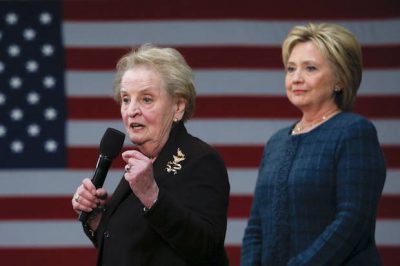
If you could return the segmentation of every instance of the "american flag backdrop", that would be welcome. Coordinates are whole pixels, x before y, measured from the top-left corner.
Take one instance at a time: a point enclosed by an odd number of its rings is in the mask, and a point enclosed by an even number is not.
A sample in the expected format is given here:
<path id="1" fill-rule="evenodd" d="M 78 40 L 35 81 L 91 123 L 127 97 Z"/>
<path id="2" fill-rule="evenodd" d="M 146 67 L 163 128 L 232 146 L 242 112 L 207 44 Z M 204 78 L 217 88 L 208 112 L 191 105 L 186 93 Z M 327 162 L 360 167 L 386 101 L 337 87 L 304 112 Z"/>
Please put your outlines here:
<path id="1" fill-rule="evenodd" d="M 284 91 L 284 77 L 280 46 L 287 33 L 294 25 L 325 21 L 341 24 L 353 31 L 363 46 L 364 60 L 364 75 L 357 99 L 355 111 L 367 117 L 375 124 L 387 160 L 388 174 L 378 214 L 376 238 L 385 265 L 400 265 L 400 2 L 396 0 L 277 1 L 257 0 L 240 1 L 194 0 L 144 1 L 67 0 L 63 1 L 0 1 L 0 265 L 70 265 L 79 266 L 95 264 L 95 250 L 84 235 L 71 207 L 71 197 L 82 178 L 92 176 L 98 156 L 98 145 L 106 128 L 111 127 L 124 130 L 119 115 L 119 107 L 112 101 L 112 85 L 115 65 L 120 56 L 143 43 L 151 43 L 178 48 L 194 70 L 198 96 L 195 117 L 187 123 L 188 131 L 215 146 L 227 164 L 231 186 L 231 193 L 226 246 L 232 266 L 239 265 L 240 247 L 250 208 L 257 175 L 257 170 L 264 144 L 275 131 L 294 122 L 301 115 L 286 99 Z M 104 185 L 111 193 L 122 175 L 122 159 L 116 159 Z"/>

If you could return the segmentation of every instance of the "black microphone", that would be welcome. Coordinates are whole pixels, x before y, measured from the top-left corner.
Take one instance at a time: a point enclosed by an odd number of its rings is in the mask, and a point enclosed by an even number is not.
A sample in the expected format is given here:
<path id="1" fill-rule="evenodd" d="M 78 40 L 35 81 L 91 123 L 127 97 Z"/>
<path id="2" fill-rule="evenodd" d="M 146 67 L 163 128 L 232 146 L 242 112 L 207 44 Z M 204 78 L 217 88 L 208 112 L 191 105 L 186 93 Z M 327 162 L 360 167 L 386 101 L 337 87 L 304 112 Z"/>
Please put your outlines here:
<path id="1" fill-rule="evenodd" d="M 95 185 L 96 189 L 102 187 L 104 183 L 106 176 L 111 165 L 112 161 L 120 152 L 123 146 L 125 134 L 117 130 L 112 128 L 108 128 L 104 134 L 101 140 L 100 145 L 100 156 L 99 156 L 94 174 L 91 180 L 94 185 Z M 90 213 L 84 212 L 82 211 L 79 216 L 79 220 L 84 224 L 86 223 Z"/>

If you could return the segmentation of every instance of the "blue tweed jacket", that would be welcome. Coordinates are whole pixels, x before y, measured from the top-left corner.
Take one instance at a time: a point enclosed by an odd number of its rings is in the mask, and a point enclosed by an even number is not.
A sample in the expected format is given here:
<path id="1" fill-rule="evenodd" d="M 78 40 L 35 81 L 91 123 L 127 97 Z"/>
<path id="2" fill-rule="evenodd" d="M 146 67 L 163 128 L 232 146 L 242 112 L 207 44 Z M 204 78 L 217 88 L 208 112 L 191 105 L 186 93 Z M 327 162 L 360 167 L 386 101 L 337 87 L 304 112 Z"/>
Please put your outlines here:
<path id="1" fill-rule="evenodd" d="M 382 265 L 374 239 L 377 208 L 386 176 L 385 161 L 377 137 L 375 127 L 367 119 L 352 113 L 340 113 L 308 133 L 297 135 L 290 135 L 292 127 L 280 130 L 268 141 L 262 159 L 251 212 L 243 240 L 241 266 L 278 265 Z"/>

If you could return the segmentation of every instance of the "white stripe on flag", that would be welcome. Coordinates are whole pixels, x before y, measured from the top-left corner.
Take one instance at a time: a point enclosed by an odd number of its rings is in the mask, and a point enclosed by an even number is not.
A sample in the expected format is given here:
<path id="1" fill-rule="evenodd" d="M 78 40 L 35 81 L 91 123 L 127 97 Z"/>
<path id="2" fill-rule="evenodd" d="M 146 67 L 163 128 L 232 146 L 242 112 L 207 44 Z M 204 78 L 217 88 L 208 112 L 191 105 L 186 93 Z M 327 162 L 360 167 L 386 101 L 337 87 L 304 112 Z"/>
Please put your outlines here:
<path id="1" fill-rule="evenodd" d="M 260 145 L 264 146 L 266 142 L 278 129 L 289 126 L 296 120 L 294 119 L 200 119 L 192 119 L 187 122 L 187 126 L 188 130 L 192 135 L 196 136 L 213 145 L 228 145 L 232 144 L 239 145 Z M 109 127 L 115 128 L 124 132 L 125 130 L 120 120 L 104 120 L 100 121 L 82 120 L 74 120 L 67 123 L 67 144 L 70 146 L 98 146 L 104 131 Z M 400 144 L 400 137 L 392 132 L 400 132 L 400 120 L 394 119 L 373 119 L 372 122 L 376 126 L 378 133 L 378 137 L 382 145 Z M 124 145 L 130 145 L 130 141 L 126 137 Z"/>
<path id="2" fill-rule="evenodd" d="M 82 228 L 80 223 L 76 221 L 56 220 L 58 221 L 0 221 L 0 233 L 2 237 L 0 239 L 0 248 L 5 247 L 9 248 L 18 247 L 66 247 L 71 246 L 78 247 L 93 246 L 82 232 Z M 378 220 L 376 228 L 376 239 L 378 245 L 400 245 L 400 231 L 396 229 L 400 227 L 400 221 L 396 220 Z M 228 245 L 240 245 L 243 237 L 245 228 L 247 224 L 247 219 L 228 219 L 226 239 L 225 242 Z"/>
<path id="3" fill-rule="evenodd" d="M 283 70 L 194 70 L 196 88 L 198 96 L 207 95 L 272 95 L 285 96 L 284 81 L 284 71 Z M 112 87 L 115 76 L 115 71 L 66 71 L 66 86 L 68 96 L 79 96 L 112 97 L 113 94 Z M 364 70 L 361 86 L 357 95 L 387 95 L 400 94 L 400 69 L 387 69 L 383 70 Z"/>
<path id="4" fill-rule="evenodd" d="M 63 196 L 71 196 L 84 177 L 92 178 L 94 169 L 94 165 L 92 170 L 43 170 L 39 171 L 19 170 L 6 172 L 0 170 L 0 196 L 4 197 L 11 196 L 46 196 L 50 197 Z M 231 195 L 240 195 L 247 196 L 253 194 L 258 173 L 258 168 L 228 168 L 228 172 L 231 189 Z M 385 195 L 400 195 L 400 170 L 396 169 L 389 169 L 387 173 L 387 177 L 383 193 Z M 111 194 L 120 180 L 122 176 L 122 169 L 120 170 L 110 170 L 107 176 L 104 186 Z"/>
<path id="5" fill-rule="evenodd" d="M 63 27 L 66 47 L 128 47 L 150 42 L 165 45 L 190 45 L 194 46 L 209 45 L 280 45 L 289 30 L 295 25 L 304 25 L 310 22 L 297 20 L 289 21 L 222 20 L 204 20 L 200 21 L 184 20 L 175 21 L 171 20 L 162 21 L 108 22 L 64 22 Z M 400 42 L 399 32 L 400 24 L 400 19 L 387 19 L 385 20 L 362 20 L 354 21 L 332 20 L 330 22 L 342 24 L 354 33 L 362 44 L 396 44 Z"/>
<path id="6" fill-rule="evenodd" d="M 378 219 L 376 225 L 376 231 L 375 233 L 377 245 L 400 245 L 400 231 L 396 229 L 400 227 L 400 220 L 386 220 Z M 241 245 L 242 240 L 247 223 L 247 220 L 243 219 L 229 219 L 227 232 L 226 243 L 233 245 Z"/>

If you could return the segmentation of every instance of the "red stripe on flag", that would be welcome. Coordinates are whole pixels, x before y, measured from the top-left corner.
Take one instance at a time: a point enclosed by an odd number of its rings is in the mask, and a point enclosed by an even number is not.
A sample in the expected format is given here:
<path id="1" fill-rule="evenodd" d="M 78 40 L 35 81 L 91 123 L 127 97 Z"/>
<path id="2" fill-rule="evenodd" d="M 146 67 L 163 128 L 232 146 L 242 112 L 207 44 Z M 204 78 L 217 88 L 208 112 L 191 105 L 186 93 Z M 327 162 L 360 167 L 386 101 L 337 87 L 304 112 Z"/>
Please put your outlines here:
<path id="1" fill-rule="evenodd" d="M 67 101 L 68 119 L 83 120 L 91 120 L 114 119 L 121 119 L 120 107 L 111 97 L 107 98 L 101 97 L 69 97 Z"/>
<path id="2" fill-rule="evenodd" d="M 244 146 L 236 145 L 234 146 L 214 146 L 223 158 L 227 167 L 232 168 L 258 168 L 264 147 L 261 145 L 249 146 Z M 92 169 L 96 164 L 99 153 L 99 149 L 94 147 L 88 147 L 84 148 L 80 147 L 68 147 L 68 168 L 73 169 Z M 381 146 L 385 155 L 388 168 L 400 168 L 400 146 Z M 114 161 L 111 168 L 118 168 L 122 169 L 125 164 L 119 155 Z"/>
<path id="3" fill-rule="evenodd" d="M 280 47 L 237 46 L 231 46 L 203 47 L 176 47 L 184 56 L 191 67 L 197 69 L 283 69 Z M 130 48 L 98 48 L 94 47 L 86 48 L 66 48 L 67 70 L 114 70 L 117 62 L 120 57 L 132 49 Z M 400 45 L 383 45 L 381 46 L 372 46 L 363 48 L 363 54 L 364 68 L 400 68 Z"/>
<path id="4" fill-rule="evenodd" d="M 71 199 L 73 191 L 71 191 L 71 196 L 67 197 L 47 197 L 43 196 L 39 197 L 30 196 L 20 197 L 0 197 L 0 206 L 3 206 L 0 216 L 0 220 L 21 220 L 25 219 L 30 220 L 56 220 L 65 219 L 72 220 L 77 219 L 77 214 L 72 209 Z M 230 200 L 228 214 L 228 218 L 241 218 L 245 219 L 249 216 L 253 198 L 253 195 L 231 195 Z M 400 196 L 383 195 L 380 202 L 378 214 L 378 219 L 400 219 L 400 213 L 398 210 L 398 206 L 400 206 Z M 38 211 L 36 206 L 47 206 L 39 211 Z"/>
<path id="5" fill-rule="evenodd" d="M 56 266 L 81 266 L 96 265 L 96 252 L 95 248 L 71 248 L 67 247 L 57 248 L 52 248 L 0 248 L 0 256 L 2 265 L 29 266 L 58 265 Z"/>
<path id="6" fill-rule="evenodd" d="M 241 195 L 243 196 L 230 196 L 230 205 L 228 215 L 231 218 L 245 218 L 249 217 L 251 207 L 253 198 L 252 194 L 247 196 Z M 400 196 L 388 195 L 383 195 L 379 204 L 378 213 L 378 219 L 400 219 L 400 213 L 398 210 L 398 206 L 400 206 Z"/>
<path id="7" fill-rule="evenodd" d="M 400 66 L 399 62 L 400 58 L 400 45 L 379 45 L 374 46 L 363 46 L 362 50 L 363 56 L 363 68 L 379 68 L 383 69 L 392 68 L 399 68 Z"/>
<path id="8" fill-rule="evenodd" d="M 261 159 L 264 148 L 264 146 L 242 146 L 236 145 L 238 146 L 214 146 L 220 154 L 225 162 L 226 166 L 230 168 L 232 167 L 237 168 L 251 168 L 258 167 Z"/>
<path id="9" fill-rule="evenodd" d="M 194 116 L 196 118 L 274 118 L 286 118 L 299 117 L 300 113 L 288 100 L 286 97 L 280 96 L 247 96 L 244 95 L 240 96 L 200 96 L 196 98 L 196 108 Z"/>
<path id="10" fill-rule="evenodd" d="M 66 66 L 67 70 L 114 70 L 119 58 L 130 51 L 132 48 L 101 48 L 92 47 L 88 48 L 65 48 L 66 56 Z"/>
<path id="11" fill-rule="evenodd" d="M 380 218 L 393 219 L 399 219 L 400 217 L 400 213 L 399 209 L 400 203 L 400 195 L 396 194 L 397 195 L 386 195 L 382 196 L 379 204 L 378 213 L 378 217 Z"/>
<path id="12" fill-rule="evenodd" d="M 389 246 L 381 245 L 377 247 L 381 256 L 382 262 L 383 260 L 383 265 L 388 266 L 399 266 L 400 264 L 400 247 L 398 246 Z"/>
<path id="13" fill-rule="evenodd" d="M 385 157 L 387 168 L 400 168 L 400 146 L 382 146 Z"/>
<path id="14" fill-rule="evenodd" d="M 194 118 L 208 118 L 212 119 L 223 118 L 246 118 L 250 119 L 259 118 L 297 118 L 301 116 L 300 111 L 293 106 L 284 96 L 265 96 L 261 95 L 255 96 L 198 96 L 196 99 L 196 108 Z M 120 119 L 120 112 L 119 107 L 115 101 L 111 98 L 97 97 L 69 97 L 67 102 L 68 114 L 68 119 L 81 120 Z M 387 119 L 394 118 L 400 118 L 400 95 L 394 95 L 392 96 L 361 96 L 357 97 L 355 107 L 355 112 L 370 118 L 383 118 Z"/>
<path id="15" fill-rule="evenodd" d="M 389 246 L 380 245 L 378 248 L 381 258 L 383 262 L 383 265 L 388 266 L 399 266 L 400 264 L 400 247 L 398 246 Z M 240 266 L 240 257 L 241 247 L 239 246 L 229 245 L 225 247 L 230 261 L 230 266 Z"/>
<path id="16" fill-rule="evenodd" d="M 232 168 L 241 168 L 258 167 L 260 162 L 264 146 L 214 146 L 221 155 L 226 163 L 227 167 Z M 383 145 L 382 148 L 386 161 L 388 168 L 400 168 L 400 146 L 389 146 Z"/>
<path id="17" fill-rule="evenodd" d="M 220 153 L 228 167 L 258 167 L 259 163 L 262 153 L 264 146 L 215 146 L 218 152 Z M 99 153 L 99 149 L 94 147 L 68 147 L 68 168 L 73 169 L 89 169 L 93 168 L 96 164 Z M 123 169 L 124 163 L 119 155 L 114 161 L 111 168 L 118 168 Z"/>
<path id="18" fill-rule="evenodd" d="M 95 248 L 70 248 L 66 247 L 60 248 L 52 248 L 0 248 L 0 257 L 2 260 L 2 264 L 7 265 L 30 266 L 56 265 L 59 266 L 71 266 L 69 265 L 80 266 L 95 265 L 96 261 L 96 252 Z M 396 266 L 400 265 L 400 246 L 378 246 L 379 252 L 385 266 Z M 226 245 L 226 249 L 230 263 L 229 266 L 240 266 L 240 257 L 241 247 L 233 245 Z"/>
<path id="19" fill-rule="evenodd" d="M 230 197 L 228 213 L 228 217 L 233 218 L 245 218 L 249 217 L 250 213 L 250 211 L 253 199 L 253 195 L 237 195 L 233 196 L 231 195 Z"/>
<path id="20" fill-rule="evenodd" d="M 4 212 L 0 213 L 0 220 L 25 220 L 23 219 L 32 220 L 48 220 L 71 219 L 77 219 L 78 215 L 73 211 L 71 202 L 73 191 L 71 191 L 71 197 L 50 197 L 52 196 L 47 197 L 43 196 L 39 197 L 30 197 L 26 196 L 22 197 L 0 197 L 0 203 L 4 208 Z M 47 206 L 38 210 L 37 206 Z"/>
<path id="21" fill-rule="evenodd" d="M 358 96 L 355 102 L 354 111 L 369 118 L 382 118 L 386 119 L 395 118 L 400 118 L 400 95 L 396 95 L 384 96 L 375 95 L 373 96 Z"/>
<path id="22" fill-rule="evenodd" d="M 226 251 L 229 259 L 229 266 L 240 266 L 240 257 L 241 248 L 240 246 L 232 245 L 226 245 L 225 248 Z"/>
<path id="23" fill-rule="evenodd" d="M 63 4 L 64 18 L 71 21 L 78 20 L 102 21 L 107 20 L 119 21 L 124 20 L 190 19 L 271 19 L 275 20 L 290 19 L 342 19 L 349 18 L 353 19 L 370 18 L 383 18 L 398 17 L 399 12 L 399 6 L 396 1 L 362 0 L 351 0 L 323 1 L 303 0 L 300 5 L 295 5 L 289 0 L 277 1 L 273 4 L 264 0 L 256 0 L 246 1 L 245 5 L 242 1 L 220 1 L 208 0 L 183 2 L 179 0 L 169 0 L 167 4 L 162 6 L 162 8 L 154 8 L 154 3 L 150 1 L 71 1 L 65 0 Z"/>

